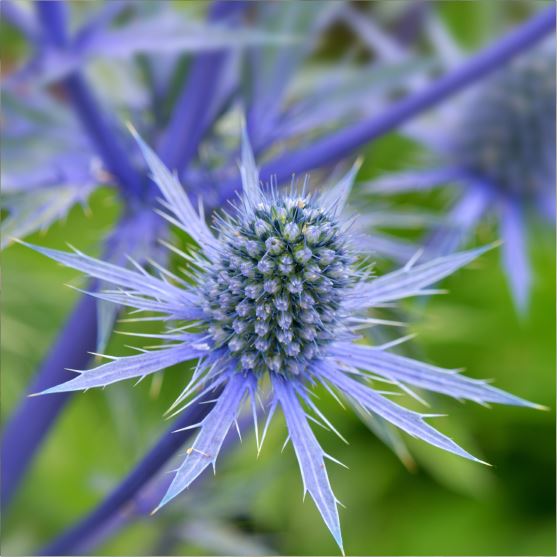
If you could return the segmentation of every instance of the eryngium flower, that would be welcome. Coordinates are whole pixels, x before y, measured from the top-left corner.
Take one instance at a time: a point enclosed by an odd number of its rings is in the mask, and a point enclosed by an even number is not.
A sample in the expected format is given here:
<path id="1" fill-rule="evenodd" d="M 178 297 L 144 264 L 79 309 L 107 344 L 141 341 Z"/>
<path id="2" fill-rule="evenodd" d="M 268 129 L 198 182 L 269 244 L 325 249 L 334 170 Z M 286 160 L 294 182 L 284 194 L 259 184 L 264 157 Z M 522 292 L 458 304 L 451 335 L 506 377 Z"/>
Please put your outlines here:
<path id="1" fill-rule="evenodd" d="M 477 459 L 423 420 L 430 416 L 403 408 L 367 384 L 374 379 L 398 384 L 409 393 L 414 386 L 461 399 L 525 406 L 535 406 L 475 379 L 386 351 L 389 346 L 372 346 L 356 343 L 358 329 L 375 321 L 365 316 L 367 309 L 407 297 L 431 292 L 426 288 L 476 258 L 485 248 L 444 257 L 373 279 L 356 262 L 359 247 L 351 241 L 349 226 L 340 216 L 355 174 L 355 168 L 329 192 L 315 196 L 292 189 L 286 194 L 262 191 L 250 146 L 244 138 L 241 171 L 244 190 L 233 216 L 225 215 L 216 221 L 216 236 L 194 209 L 178 180 L 167 170 L 151 149 L 138 138 L 154 179 L 163 194 L 168 219 L 191 236 L 201 250 L 189 255 L 168 244 L 193 270 L 188 277 L 178 276 L 155 264 L 160 276 L 151 275 L 144 269 L 131 270 L 88 257 L 80 252 L 68 253 L 42 248 L 34 248 L 57 261 L 113 284 L 116 289 L 92 295 L 139 310 L 161 314 L 152 318 L 179 322 L 162 335 L 146 335 L 164 339 L 167 344 L 159 350 L 144 351 L 138 355 L 116 358 L 44 393 L 89 389 L 131 378 L 141 378 L 178 363 L 197 358 L 198 362 L 190 380 L 171 408 L 185 407 L 211 391 L 219 393 L 214 407 L 199 425 L 199 433 L 158 507 L 164 505 L 189 486 L 209 465 L 214 465 L 220 449 L 246 398 L 252 405 L 258 450 L 277 407 L 281 406 L 300 467 L 305 492 L 309 492 L 340 548 L 342 543 L 337 504 L 328 479 L 324 458 L 335 460 L 321 449 L 309 425 L 308 417 L 336 430 L 310 398 L 311 387 L 320 383 L 336 397 L 335 390 L 356 408 L 384 419 L 428 443 L 471 460 Z M 259 435 L 255 409 L 258 392 L 271 382 L 270 406 L 263 433 Z"/>
<path id="2" fill-rule="evenodd" d="M 203 320 L 215 346 L 219 348 L 225 346 L 238 360 L 240 370 L 251 370 L 260 375 L 267 372 L 275 372 L 289 376 L 302 374 L 308 366 L 338 334 L 343 322 L 342 302 L 356 276 L 351 266 L 354 262 L 346 237 L 333 214 L 327 213 L 308 195 L 281 197 L 274 192 L 268 200 L 260 199 L 240 213 L 237 218 L 222 222 L 219 231 L 222 242 L 219 259 L 207 270 L 207 279 L 203 288 Z"/>

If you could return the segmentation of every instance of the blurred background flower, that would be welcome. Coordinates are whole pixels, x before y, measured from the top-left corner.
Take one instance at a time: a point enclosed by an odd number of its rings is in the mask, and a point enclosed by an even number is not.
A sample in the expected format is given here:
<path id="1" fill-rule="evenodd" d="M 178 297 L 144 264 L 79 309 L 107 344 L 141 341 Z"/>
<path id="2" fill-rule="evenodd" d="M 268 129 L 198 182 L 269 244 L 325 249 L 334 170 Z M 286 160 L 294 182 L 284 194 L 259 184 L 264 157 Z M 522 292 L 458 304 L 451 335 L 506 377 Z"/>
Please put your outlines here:
<path id="1" fill-rule="evenodd" d="M 554 38 L 533 52 L 529 52 L 438 110 L 435 115 L 416 120 L 404 127 L 404 133 L 436 155 L 436 159 L 419 169 L 386 174 L 364 186 L 369 192 L 392 195 L 424 191 L 457 183 L 461 190 L 448 207 L 444 207 L 447 222 L 435 226 L 426 243 L 429 256 L 452 252 L 468 240 L 481 222 L 494 215 L 499 222 L 499 235 L 503 241 L 502 258 L 516 306 L 521 313 L 527 310 L 531 281 L 531 271 L 527 253 L 529 241 L 527 218 L 533 210 L 538 221 L 546 221 L 552 231 L 555 219 L 555 63 Z M 429 14 L 429 34 L 440 58 L 447 67 L 458 65 L 466 56 L 435 14 Z M 360 31 L 372 42 L 378 42 L 377 32 L 372 33 L 357 19 Z M 351 12 L 351 22 L 356 16 Z"/>

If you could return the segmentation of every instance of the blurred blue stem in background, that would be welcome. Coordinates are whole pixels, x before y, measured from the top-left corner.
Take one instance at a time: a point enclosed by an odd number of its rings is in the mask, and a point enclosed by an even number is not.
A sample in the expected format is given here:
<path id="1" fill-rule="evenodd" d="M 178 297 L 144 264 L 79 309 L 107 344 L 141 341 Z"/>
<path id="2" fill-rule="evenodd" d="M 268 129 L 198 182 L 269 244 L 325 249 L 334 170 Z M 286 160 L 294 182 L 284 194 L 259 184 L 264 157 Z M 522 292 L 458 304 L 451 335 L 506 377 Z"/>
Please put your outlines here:
<path id="1" fill-rule="evenodd" d="M 9 503 L 41 442 L 68 400 L 70 393 L 62 393 L 49 397 L 24 398 L 10 418 L 4 429 L 1 448 L 2 477 L 1 482 L 1 499 L 3 508 Z M 29 388 L 27 393 L 36 393 L 74 377 L 66 368 L 83 369 L 87 366 L 90 356 L 89 352 L 95 349 L 97 326 L 96 301 L 92 296 L 82 296 L 73 311 Z"/>
<path id="2" fill-rule="evenodd" d="M 17 490 L 38 449 L 70 398 L 64 393 L 50 397 L 25 397 L 18 406 L 4 426 L 0 449 L 2 470 L 1 483 L 1 498 L 2 508 L 6 508 Z M 97 347 L 99 328 L 98 303 L 93 296 L 85 294 L 80 298 L 27 390 L 27 395 L 42 391 L 74 376 L 69 370 L 83 370 L 88 367 L 92 353 Z M 124 241 L 132 253 L 135 245 L 155 236 L 158 229 L 156 220 L 147 221 L 139 215 L 135 218 L 125 211 L 111 235 L 106 240 L 103 252 L 103 260 L 122 259 L 123 254 L 118 253 L 119 249 L 118 234 L 125 233 L 128 219 L 141 225 L 141 233 L 131 237 L 129 241 Z M 98 285 L 92 282 L 85 289 L 90 292 L 94 291 Z"/>
<path id="3" fill-rule="evenodd" d="M 218 84 L 221 76 L 230 57 L 230 52 L 215 51 L 197 55 L 190 70 L 186 84 L 174 108 L 172 117 L 162 138 L 158 149 L 160 157 L 170 169 L 181 171 L 185 169 L 191 161 L 205 132 L 211 123 L 210 113 L 212 108 L 212 100 L 219 89 Z M 229 20 L 242 11 L 247 6 L 243 0 L 231 2 L 222 1 L 214 2 L 209 13 L 209 19 L 213 21 L 220 20 Z"/>
<path id="4" fill-rule="evenodd" d="M 41 551 L 39 555 L 70 555 L 75 554 L 76 550 L 128 504 L 129 504 L 145 485 L 156 476 L 172 457 L 196 431 L 194 429 L 178 430 L 202 421 L 212 408 L 214 399 L 218 397 L 218 393 L 210 392 L 192 406 L 180 413 L 178 417 L 147 454 L 125 479 L 89 514 Z"/>
<path id="5" fill-rule="evenodd" d="M 115 132 L 118 128 L 115 124 L 108 121 L 107 117 L 98 105 L 86 80 L 80 73 L 74 72 L 62 81 L 62 86 L 67 93 L 72 106 L 107 168 L 116 179 L 124 194 L 140 195 L 142 188 L 142 177 L 131 164 L 128 155 L 119 142 Z M 43 41 L 49 41 L 53 47 L 61 49 L 69 48 L 69 40 L 67 34 L 67 7 L 64 1 L 49 2 L 37 1 L 36 5 L 37 11 L 43 30 Z"/>
<path id="6" fill-rule="evenodd" d="M 496 70 L 522 52 L 532 47 L 555 29 L 555 6 L 543 10 L 528 21 L 473 56 L 460 67 L 435 81 L 432 85 L 393 104 L 377 117 L 373 117 L 335 132 L 315 141 L 309 146 L 285 153 L 263 165 L 260 171 L 260 179 L 267 183 L 272 175 L 279 184 L 290 180 L 293 174 L 300 175 L 314 168 L 332 165 L 364 145 L 391 131 L 412 118 Z M 222 186 L 222 194 L 226 200 L 232 198 L 241 183 L 238 176 Z"/>
<path id="7" fill-rule="evenodd" d="M 173 479 L 173 475 L 163 471 L 153 478 L 113 514 L 104 516 L 103 521 L 97 523 L 96 528 L 89 528 L 88 532 L 71 548 L 72 552 L 81 554 L 92 552 L 106 541 L 136 520 L 145 519 L 149 517 L 152 511 L 156 508 L 167 491 Z M 237 444 L 236 431 L 231 428 L 220 451 L 222 456 L 234 448 Z M 187 491 L 195 497 L 200 496 L 194 492 L 198 490 L 207 477 L 211 478 L 213 474 L 212 469 L 206 469 Z M 238 420 L 238 431 L 243 433 L 251 428 L 253 420 L 251 415 L 247 414 Z M 65 533 L 58 539 L 61 540 Z M 91 512 L 88 517 L 92 516 Z M 113 497 L 112 493 L 109 497 Z"/>
<path id="8" fill-rule="evenodd" d="M 63 49 L 67 47 L 69 43 L 68 26 L 68 7 L 65 1 L 59 2 L 47 2 L 37 1 L 35 5 L 43 33 L 43 40 L 50 42 L 58 48 Z"/>

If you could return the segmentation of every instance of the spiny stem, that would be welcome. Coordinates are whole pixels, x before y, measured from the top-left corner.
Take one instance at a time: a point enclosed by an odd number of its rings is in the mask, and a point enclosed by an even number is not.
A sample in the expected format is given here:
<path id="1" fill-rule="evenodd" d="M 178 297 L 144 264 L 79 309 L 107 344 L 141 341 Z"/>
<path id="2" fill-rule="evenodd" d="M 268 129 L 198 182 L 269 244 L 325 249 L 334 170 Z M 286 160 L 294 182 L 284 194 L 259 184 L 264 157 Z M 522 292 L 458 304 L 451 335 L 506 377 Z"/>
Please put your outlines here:
<path id="1" fill-rule="evenodd" d="M 195 423 L 202 421 L 212 408 L 216 396 L 214 392 L 207 394 L 204 398 L 181 413 L 178 418 L 140 462 L 106 499 L 99 504 L 93 511 L 41 551 L 39 555 L 64 555 L 73 554 L 76 548 L 110 520 L 127 504 L 136 496 L 139 492 L 166 464 L 170 459 L 184 444 L 186 440 L 194 434 L 195 430 L 175 431 Z"/>
<path id="2" fill-rule="evenodd" d="M 266 182 L 272 177 L 276 177 L 277 183 L 289 182 L 293 174 L 300 175 L 314 168 L 332 165 L 371 141 L 393 130 L 411 119 L 496 70 L 522 52 L 530 48 L 555 30 L 555 6 L 545 9 L 511 32 L 479 52 L 458 68 L 439 79 L 423 90 L 394 103 L 380 114 L 335 132 L 316 141 L 310 145 L 280 155 L 263 166 L 260 171 L 260 179 Z M 223 185 L 222 191 L 223 203 L 232 197 L 240 185 L 240 176 Z"/>

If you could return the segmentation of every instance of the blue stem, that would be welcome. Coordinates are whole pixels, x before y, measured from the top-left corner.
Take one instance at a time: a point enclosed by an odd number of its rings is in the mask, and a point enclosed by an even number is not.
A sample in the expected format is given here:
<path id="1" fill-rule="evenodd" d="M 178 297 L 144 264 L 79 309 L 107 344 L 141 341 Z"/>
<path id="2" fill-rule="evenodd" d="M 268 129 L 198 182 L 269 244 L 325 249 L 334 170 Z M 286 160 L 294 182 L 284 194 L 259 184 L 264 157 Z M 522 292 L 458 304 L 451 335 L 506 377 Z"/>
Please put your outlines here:
<path id="1" fill-rule="evenodd" d="M 84 77 L 78 72 L 74 72 L 63 80 L 62 84 L 68 95 L 75 112 L 107 168 L 116 179 L 120 188 L 125 192 L 139 196 L 142 192 L 142 177 L 131 164 L 127 153 L 117 138 L 118 127 L 103 113 Z M 69 38 L 67 32 L 67 4 L 62 0 L 36 2 L 37 13 L 42 26 L 44 37 L 53 47 L 63 49 L 69 46 Z"/>
<path id="2" fill-rule="evenodd" d="M 15 492 L 31 462 L 34 455 L 58 416 L 71 397 L 72 392 L 41 397 L 24 398 L 6 424 L 2 438 L 1 451 L 2 475 L 0 483 L 2 508 L 6 507 Z M 39 392 L 73 378 L 74 374 L 68 373 L 66 369 L 86 370 L 91 358 L 90 353 L 97 348 L 98 328 L 96 298 L 85 294 L 79 301 L 39 370 L 33 382 L 28 389 L 28 394 Z M 135 238 L 138 243 L 157 236 L 161 220 L 155 218 L 151 221 L 135 221 L 135 215 L 124 212 L 114 231 L 105 242 L 102 259 L 124 264 L 123 254 L 119 253 L 117 237 L 129 226 L 129 219 L 140 224 L 137 229 L 142 233 Z M 95 290 L 96 286 L 94 282 L 87 287 L 89 291 Z M 129 249 L 134 250 L 130 243 Z"/>
<path id="3" fill-rule="evenodd" d="M 213 401 L 216 397 L 214 392 L 208 394 L 202 399 L 181 413 L 177 419 L 141 461 L 115 490 L 89 514 L 69 530 L 42 550 L 39 555 L 72 555 L 80 544 L 100 528 L 136 496 L 140 491 L 166 464 L 171 458 L 193 434 L 194 430 L 176 431 L 192 424 L 202 421 L 213 407 Z"/>
<path id="4" fill-rule="evenodd" d="M 160 157 L 169 168 L 182 170 L 186 168 L 194 156 L 204 134 L 211 123 L 208 117 L 221 75 L 231 56 L 228 52 L 209 52 L 198 55 L 194 61 L 188 75 L 187 82 L 177 102 L 170 122 L 162 137 L 158 150 Z M 214 3 L 209 14 L 209 19 L 213 21 L 223 21 L 230 20 L 241 13 L 247 4 L 243 1 L 237 1 L 233 2 L 220 0 Z"/>
<path id="5" fill-rule="evenodd" d="M 116 179 L 124 194 L 129 193 L 135 196 L 142 196 L 144 188 L 143 178 L 129 162 L 129 155 L 118 140 L 116 136 L 118 128 L 115 124 L 111 123 L 97 104 L 96 100 L 84 77 L 78 74 L 72 74 L 63 80 L 63 85 L 67 92 L 77 115 L 109 171 Z"/>
<path id="6" fill-rule="evenodd" d="M 91 529 L 79 542 L 73 549 L 77 553 L 90 553 L 134 521 L 143 518 L 148 518 L 153 509 L 157 507 L 173 480 L 173 475 L 162 472 L 146 485 L 122 508 L 108 516 L 96 529 Z M 206 481 L 210 481 L 213 477 L 213 470 L 209 467 L 200 475 L 188 489 L 189 499 L 199 497 L 200 493 L 195 493 Z M 237 438 L 234 428 L 229 431 L 219 452 L 219 459 L 222 459 L 237 446 Z M 238 428 L 243 434 L 253 427 L 251 414 L 247 413 L 242 419 L 238 420 Z"/>
<path id="7" fill-rule="evenodd" d="M 204 116 L 211 107 L 206 95 L 210 95 L 216 84 L 226 60 L 226 54 L 220 53 L 201 54 L 193 64 L 188 76 L 188 82 L 177 102 L 173 117 L 162 138 L 158 150 L 164 163 L 171 169 L 185 168 L 194 156 L 199 143 L 206 129 L 206 120 Z"/>
<path id="8" fill-rule="evenodd" d="M 543 10 L 505 36 L 473 56 L 459 68 L 442 77 L 420 92 L 411 95 L 398 102 L 394 103 L 381 114 L 340 130 L 297 150 L 284 153 L 263 166 L 260 171 L 261 180 L 267 182 L 273 175 L 279 184 L 290 180 L 293 174 L 302 174 L 314 168 L 332 165 L 371 141 L 391 131 L 407 121 L 496 70 L 517 55 L 531 47 L 555 30 L 555 6 Z M 231 198 L 240 186 L 240 178 L 237 176 L 222 186 L 222 203 Z"/>
<path id="9" fill-rule="evenodd" d="M 25 398 L 21 403 L 5 426 L 1 444 L 1 462 L 2 466 L 1 495 L 2 508 L 6 506 L 15 492 L 45 434 L 53 424 L 67 401 L 70 393 L 64 393 L 45 397 Z M 95 299 L 89 296 L 84 296 L 80 300 L 29 388 L 28 394 L 39 392 L 47 388 L 71 379 L 74 375 L 64 368 L 86 369 L 90 357 L 88 351 L 95 350 L 96 336 L 96 308 Z"/>
<path id="10" fill-rule="evenodd" d="M 38 17 L 40 21 L 45 42 L 49 42 L 59 48 L 64 48 L 68 45 L 69 39 L 67 22 L 68 18 L 68 6 L 64 0 L 58 0 L 53 2 L 40 0 L 36 0 L 35 4 Z"/>

